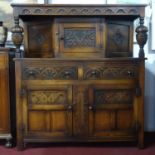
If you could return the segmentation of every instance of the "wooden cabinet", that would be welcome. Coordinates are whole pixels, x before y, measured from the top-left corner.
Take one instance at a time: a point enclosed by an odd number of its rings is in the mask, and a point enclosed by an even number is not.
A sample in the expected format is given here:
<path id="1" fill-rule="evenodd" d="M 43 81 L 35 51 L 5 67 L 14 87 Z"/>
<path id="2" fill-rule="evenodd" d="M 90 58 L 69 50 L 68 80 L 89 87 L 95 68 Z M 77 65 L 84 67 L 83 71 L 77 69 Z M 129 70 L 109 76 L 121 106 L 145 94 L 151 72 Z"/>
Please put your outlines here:
<path id="1" fill-rule="evenodd" d="M 10 106 L 9 89 L 9 58 L 8 53 L 9 55 L 9 49 L 5 48 L 0 48 L 0 111 L 1 109 L 0 116 L 0 139 L 6 139 L 6 147 L 10 147 L 11 145 L 10 141 L 12 137 L 11 135 L 10 126 Z"/>
<path id="2" fill-rule="evenodd" d="M 86 5 L 82 6 L 78 5 L 29 5 L 13 4 L 15 22 L 15 26 L 12 30 L 13 34 L 13 38 L 16 48 L 16 57 L 15 61 L 16 77 L 16 100 L 17 122 L 17 145 L 18 149 L 23 149 L 25 144 L 31 142 L 94 142 L 121 141 L 137 141 L 140 148 L 144 146 L 144 125 L 143 121 L 144 99 L 144 72 L 145 60 L 143 47 L 146 41 L 147 33 L 147 29 L 143 24 L 144 11 L 145 5 Z M 133 21 L 140 16 L 140 26 L 136 29 L 137 33 L 137 40 L 140 46 L 139 57 L 133 59 Z M 22 34 L 23 30 L 19 25 L 19 18 L 23 19 L 24 31 L 24 57 L 20 52 L 19 48 L 22 41 Z"/>
<path id="3" fill-rule="evenodd" d="M 143 91 L 141 83 L 143 72 L 139 70 L 143 70 L 144 60 L 136 59 L 122 59 L 120 60 L 114 59 L 106 61 L 104 60 L 90 62 L 90 60 L 58 60 L 43 59 L 41 60 L 36 58 L 30 59 L 25 58 L 16 59 L 16 85 L 17 93 L 16 91 L 17 101 L 17 124 L 18 138 L 17 144 L 19 148 L 23 148 L 24 143 L 42 141 L 60 141 L 58 142 L 67 141 L 108 141 L 112 140 L 117 141 L 134 141 L 138 140 L 137 133 L 143 134 L 143 127 L 141 109 L 143 109 L 143 101 L 142 97 Z M 142 145 L 141 140 L 138 144 Z"/>

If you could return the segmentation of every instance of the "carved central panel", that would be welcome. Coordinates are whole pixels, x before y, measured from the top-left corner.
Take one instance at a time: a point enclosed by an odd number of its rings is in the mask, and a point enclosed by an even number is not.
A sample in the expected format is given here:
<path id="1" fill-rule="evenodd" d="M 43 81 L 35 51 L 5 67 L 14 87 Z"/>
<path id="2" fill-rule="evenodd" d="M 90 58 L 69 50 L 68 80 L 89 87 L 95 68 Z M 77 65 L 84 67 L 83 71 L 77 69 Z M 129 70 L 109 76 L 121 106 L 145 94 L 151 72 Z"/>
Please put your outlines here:
<path id="1" fill-rule="evenodd" d="M 29 94 L 29 103 L 31 104 L 44 105 L 59 104 L 65 104 L 66 102 L 66 97 L 67 95 L 65 91 L 53 91 L 55 90 L 51 91 L 51 90 L 49 91 L 31 91 Z"/>
<path id="2" fill-rule="evenodd" d="M 95 47 L 96 45 L 96 31 L 93 27 L 92 29 L 64 29 L 64 44 L 65 48 L 73 48 L 78 47 L 78 48 L 82 47 L 80 48 L 87 47 Z"/>
<path id="3" fill-rule="evenodd" d="M 95 104 L 131 104 L 133 99 L 133 92 L 132 90 L 128 90 L 125 89 L 121 90 L 95 90 L 95 96 L 94 100 Z"/>

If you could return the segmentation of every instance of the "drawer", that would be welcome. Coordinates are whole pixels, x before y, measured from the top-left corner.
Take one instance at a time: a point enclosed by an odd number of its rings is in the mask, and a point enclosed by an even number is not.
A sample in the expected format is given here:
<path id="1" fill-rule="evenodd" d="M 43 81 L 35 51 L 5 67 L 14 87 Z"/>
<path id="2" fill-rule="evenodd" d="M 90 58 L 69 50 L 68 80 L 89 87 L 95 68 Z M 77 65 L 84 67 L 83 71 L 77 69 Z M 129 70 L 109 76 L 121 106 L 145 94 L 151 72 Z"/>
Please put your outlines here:
<path id="1" fill-rule="evenodd" d="M 52 65 L 52 67 L 24 67 L 23 72 L 23 80 L 77 80 L 78 78 L 78 67 L 74 66 L 63 66 L 65 65 L 58 66 Z"/>
<path id="2" fill-rule="evenodd" d="M 84 70 L 84 80 L 94 80 L 109 79 L 107 80 L 114 79 L 133 79 L 138 78 L 138 65 L 130 64 L 123 64 L 119 63 L 119 64 L 102 63 L 100 64 L 90 64 L 84 65 L 83 72 Z"/>

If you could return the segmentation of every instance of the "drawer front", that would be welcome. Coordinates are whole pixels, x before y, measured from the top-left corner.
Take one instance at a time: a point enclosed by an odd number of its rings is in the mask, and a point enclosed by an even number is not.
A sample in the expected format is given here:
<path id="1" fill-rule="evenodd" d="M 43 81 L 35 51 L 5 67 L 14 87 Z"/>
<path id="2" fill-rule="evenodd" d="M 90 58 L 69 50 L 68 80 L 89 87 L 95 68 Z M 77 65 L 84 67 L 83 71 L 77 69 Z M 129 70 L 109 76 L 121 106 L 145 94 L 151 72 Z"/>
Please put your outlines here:
<path id="1" fill-rule="evenodd" d="M 138 78 L 138 65 L 130 64 L 120 64 L 122 63 L 117 64 L 103 63 L 105 64 L 100 63 L 102 64 L 89 64 L 85 65 L 83 71 L 84 69 L 84 80 L 95 80 L 108 79 L 106 80 L 115 79 L 133 79 Z"/>
<path id="2" fill-rule="evenodd" d="M 62 66 L 43 67 L 25 67 L 23 70 L 23 79 L 26 80 L 74 80 L 78 79 L 78 68 L 75 66 L 66 66 L 62 65 Z"/>
<path id="3" fill-rule="evenodd" d="M 29 63 L 31 64 L 24 64 L 23 67 L 22 72 L 22 76 L 23 80 L 79 80 L 77 79 L 84 80 L 111 80 L 116 79 L 120 80 L 125 79 L 137 79 L 139 75 L 139 63 L 137 62 L 133 62 L 131 61 L 127 63 L 123 61 L 113 62 L 96 62 L 96 61 L 92 63 L 83 61 L 78 62 L 74 61 L 70 62 L 58 62 L 58 61 L 51 63 L 45 63 L 45 61 L 37 62 L 33 61 Z"/>

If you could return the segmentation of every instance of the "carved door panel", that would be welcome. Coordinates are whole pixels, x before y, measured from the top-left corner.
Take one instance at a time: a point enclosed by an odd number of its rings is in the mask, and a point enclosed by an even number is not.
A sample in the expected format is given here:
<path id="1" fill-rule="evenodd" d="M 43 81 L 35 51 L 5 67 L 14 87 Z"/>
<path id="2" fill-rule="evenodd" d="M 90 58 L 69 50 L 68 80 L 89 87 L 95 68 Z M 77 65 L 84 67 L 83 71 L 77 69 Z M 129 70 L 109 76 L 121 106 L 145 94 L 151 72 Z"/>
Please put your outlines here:
<path id="1" fill-rule="evenodd" d="M 59 41 L 58 47 L 59 45 L 57 56 L 64 57 L 97 57 L 103 55 L 104 55 L 103 35 L 104 26 L 102 21 L 99 19 L 92 20 L 88 19 L 80 19 L 76 18 L 78 19 L 74 19 L 67 22 L 62 22 L 58 24 L 58 43 Z"/>
<path id="2" fill-rule="evenodd" d="M 72 88 L 71 86 L 63 85 L 55 85 L 49 86 L 43 85 L 45 86 L 35 86 L 27 87 L 25 90 L 25 96 L 23 102 L 23 110 L 24 118 L 23 116 L 24 128 L 24 133 L 26 136 L 33 135 L 41 136 L 56 137 L 60 137 L 71 136 L 72 134 Z"/>
<path id="3" fill-rule="evenodd" d="M 127 57 L 132 56 L 133 42 L 133 26 L 131 22 L 113 21 L 108 21 L 106 25 L 106 44 L 106 57 Z"/>
<path id="4" fill-rule="evenodd" d="M 136 125 L 137 113 L 136 111 L 137 107 L 135 93 L 135 88 L 131 85 L 120 85 L 116 84 L 118 85 L 100 85 L 92 86 L 89 90 L 89 134 L 92 136 L 99 137 L 101 136 L 111 138 L 115 138 L 121 136 L 133 135 Z"/>
<path id="5" fill-rule="evenodd" d="M 52 49 L 53 47 L 51 43 L 52 41 L 52 22 L 43 22 L 45 21 L 40 22 L 36 22 L 32 21 L 34 22 L 27 22 L 27 24 L 25 24 L 25 32 L 26 30 L 24 37 L 25 55 L 26 57 L 30 57 L 43 58 L 49 58 L 53 57 Z"/>

